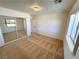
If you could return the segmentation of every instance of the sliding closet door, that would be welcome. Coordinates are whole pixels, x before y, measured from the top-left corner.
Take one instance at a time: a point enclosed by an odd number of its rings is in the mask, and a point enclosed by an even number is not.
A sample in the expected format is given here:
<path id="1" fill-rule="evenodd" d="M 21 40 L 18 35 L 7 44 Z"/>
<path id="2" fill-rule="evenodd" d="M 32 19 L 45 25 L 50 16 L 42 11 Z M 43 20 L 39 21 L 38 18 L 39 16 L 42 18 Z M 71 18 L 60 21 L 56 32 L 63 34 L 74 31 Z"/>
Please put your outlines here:
<path id="1" fill-rule="evenodd" d="M 3 16 L 5 17 L 2 17 L 2 21 L 1 28 L 3 36 L 5 43 L 7 43 L 13 41 L 17 39 L 16 30 L 16 22 L 15 18 L 7 17 Z"/>
<path id="2" fill-rule="evenodd" d="M 3 17 L 0 16 L 1 17 L 0 20 L 0 25 L 2 33 L 3 38 L 5 43 L 7 43 L 12 42 L 20 38 L 26 37 L 27 36 L 26 31 L 25 27 L 26 28 L 25 20 L 24 22 L 25 19 L 23 18 L 9 17 L 1 16 Z"/>
<path id="3" fill-rule="evenodd" d="M 26 32 L 24 30 L 24 19 L 22 18 L 16 18 L 17 27 L 17 31 L 18 39 L 21 38 L 22 38 L 26 36 Z"/>

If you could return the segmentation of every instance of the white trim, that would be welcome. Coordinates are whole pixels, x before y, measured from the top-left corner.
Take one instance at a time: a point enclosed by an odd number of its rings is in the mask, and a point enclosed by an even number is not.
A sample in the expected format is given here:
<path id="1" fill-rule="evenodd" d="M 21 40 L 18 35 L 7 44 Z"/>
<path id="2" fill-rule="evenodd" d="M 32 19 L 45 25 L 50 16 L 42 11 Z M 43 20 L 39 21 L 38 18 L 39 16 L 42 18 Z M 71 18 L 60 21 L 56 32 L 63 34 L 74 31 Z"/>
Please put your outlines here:
<path id="1" fill-rule="evenodd" d="M 70 50 L 73 54 L 74 46 L 74 45 L 72 41 L 68 35 L 66 35 L 67 42 Z"/>
<path id="2" fill-rule="evenodd" d="M 0 29 L 0 47 L 4 45 L 5 44 L 4 39 L 2 33 L 1 26 Z"/>

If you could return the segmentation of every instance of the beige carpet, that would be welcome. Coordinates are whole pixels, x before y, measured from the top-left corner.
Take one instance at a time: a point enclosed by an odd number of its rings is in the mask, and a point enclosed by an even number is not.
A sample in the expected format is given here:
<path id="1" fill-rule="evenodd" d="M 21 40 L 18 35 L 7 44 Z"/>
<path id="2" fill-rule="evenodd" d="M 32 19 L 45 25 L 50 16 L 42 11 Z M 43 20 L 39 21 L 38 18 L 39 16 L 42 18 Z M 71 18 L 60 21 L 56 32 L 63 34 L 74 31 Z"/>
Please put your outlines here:
<path id="1" fill-rule="evenodd" d="M 1 47 L 0 50 L 0 59 L 64 59 L 63 50 L 63 41 L 51 38 L 36 34 L 33 34 L 32 37 L 28 38 L 27 37 L 20 40 L 17 40 L 17 41 L 5 46 Z"/>

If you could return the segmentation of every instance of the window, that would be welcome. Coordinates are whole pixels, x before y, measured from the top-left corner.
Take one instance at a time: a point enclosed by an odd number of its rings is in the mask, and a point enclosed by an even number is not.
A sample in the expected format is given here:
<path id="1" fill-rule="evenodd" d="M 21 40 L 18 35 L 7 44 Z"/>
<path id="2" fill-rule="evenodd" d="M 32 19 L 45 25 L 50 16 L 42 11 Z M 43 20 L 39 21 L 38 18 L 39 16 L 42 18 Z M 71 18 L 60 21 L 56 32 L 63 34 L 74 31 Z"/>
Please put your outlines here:
<path id="1" fill-rule="evenodd" d="M 76 39 L 75 39 L 78 31 L 79 23 L 79 13 L 75 13 L 77 14 L 72 14 L 70 18 L 70 24 L 69 31 L 69 35 L 74 44 L 75 44 Z"/>
<path id="2" fill-rule="evenodd" d="M 74 14 L 73 13 L 70 17 L 70 19 L 68 31 L 68 35 L 71 36 L 72 31 L 71 31 L 74 24 L 73 25 L 75 18 L 76 15 Z"/>
<path id="3" fill-rule="evenodd" d="M 74 44 L 75 44 L 76 39 L 75 39 L 78 31 L 79 23 L 79 13 L 77 13 L 74 18 L 74 22 L 73 20 L 72 24 L 73 22 L 71 31 L 70 36 Z"/>
<path id="4" fill-rule="evenodd" d="M 77 54 L 76 53 L 78 47 L 79 39 L 79 11 L 77 12 L 76 12 L 70 16 L 70 20 L 68 30 L 66 38 L 71 52 L 73 52 L 73 54 Z"/>
<path id="5" fill-rule="evenodd" d="M 7 27 L 11 27 L 16 26 L 16 20 L 11 19 L 11 20 L 6 19 L 5 22 L 5 23 Z"/>

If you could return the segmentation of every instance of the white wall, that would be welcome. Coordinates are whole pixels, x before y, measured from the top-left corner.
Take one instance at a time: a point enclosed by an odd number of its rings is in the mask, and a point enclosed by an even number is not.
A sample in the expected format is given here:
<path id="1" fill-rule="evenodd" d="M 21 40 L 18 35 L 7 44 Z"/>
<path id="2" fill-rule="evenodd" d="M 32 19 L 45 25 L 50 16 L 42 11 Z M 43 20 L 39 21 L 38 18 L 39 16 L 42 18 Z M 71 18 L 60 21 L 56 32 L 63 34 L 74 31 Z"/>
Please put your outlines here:
<path id="1" fill-rule="evenodd" d="M 7 16 L 17 17 L 26 18 L 28 19 L 30 16 L 30 14 L 21 12 L 14 10 L 2 7 L 0 7 L 0 15 Z"/>
<path id="2" fill-rule="evenodd" d="M 32 26 L 32 32 L 37 32 L 37 23 L 36 16 L 32 16 L 31 22 Z"/>
<path id="3" fill-rule="evenodd" d="M 28 18 L 28 19 L 29 20 L 25 19 L 25 29 L 27 32 L 27 36 L 31 36 L 31 20 L 30 19 L 32 18 Z"/>
<path id="4" fill-rule="evenodd" d="M 1 29 L 0 27 L 0 46 L 3 46 L 4 44 L 4 40 Z"/>
<path id="5" fill-rule="evenodd" d="M 64 37 L 65 31 L 65 27 L 68 14 L 66 13 L 57 13 L 53 14 L 41 15 L 40 15 L 32 17 L 31 21 L 32 19 L 32 32 L 36 32 L 41 34 L 44 35 L 55 38 L 60 39 L 62 40 Z"/>
<path id="6" fill-rule="evenodd" d="M 64 43 L 64 59 L 79 59 L 79 47 L 76 54 L 76 56 L 73 56 L 71 52 L 70 51 L 69 46 L 68 48 L 68 44 L 65 38 Z M 76 0 L 76 1 L 70 12 L 70 14 L 74 12 L 75 12 L 76 9 L 79 8 L 79 0 Z M 69 23 L 69 20 L 68 21 Z"/>

